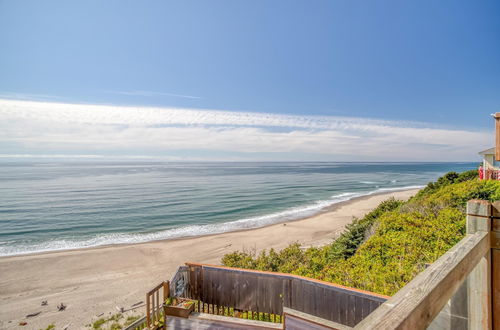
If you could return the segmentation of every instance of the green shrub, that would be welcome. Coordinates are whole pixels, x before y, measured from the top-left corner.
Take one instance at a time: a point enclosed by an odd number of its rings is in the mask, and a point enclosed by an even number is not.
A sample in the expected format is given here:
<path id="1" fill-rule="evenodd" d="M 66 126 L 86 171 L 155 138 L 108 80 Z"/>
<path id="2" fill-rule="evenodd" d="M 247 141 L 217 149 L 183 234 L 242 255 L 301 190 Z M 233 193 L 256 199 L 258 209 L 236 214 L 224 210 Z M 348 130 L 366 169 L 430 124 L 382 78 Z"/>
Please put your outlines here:
<path id="1" fill-rule="evenodd" d="M 475 179 L 479 179 L 479 175 L 478 170 L 470 170 L 460 173 L 459 176 L 455 179 L 454 183 L 458 183 L 466 181 L 474 180 Z"/>
<path id="2" fill-rule="evenodd" d="M 435 182 L 431 182 L 423 189 L 417 194 L 417 197 L 424 195 L 427 195 L 436 191 L 444 187 L 455 183 L 459 183 L 467 181 L 478 180 L 478 170 L 469 170 L 459 174 L 455 172 L 450 172 L 441 177 Z"/>
<path id="3" fill-rule="evenodd" d="M 306 276 L 310 276 L 321 271 L 325 265 L 325 259 L 332 261 L 339 259 L 346 259 L 353 255 L 364 239 L 366 230 L 373 225 L 377 218 L 385 212 L 395 209 L 403 203 L 394 199 L 390 199 L 380 204 L 375 210 L 368 213 L 363 219 L 355 219 L 351 224 L 347 225 L 346 230 L 340 237 L 331 244 L 325 247 L 302 249 L 298 243 L 295 243 L 278 252 L 273 249 L 263 251 L 257 256 L 255 252 L 237 251 L 227 254 L 221 259 L 224 266 L 273 271 L 287 273 L 294 273 Z"/>

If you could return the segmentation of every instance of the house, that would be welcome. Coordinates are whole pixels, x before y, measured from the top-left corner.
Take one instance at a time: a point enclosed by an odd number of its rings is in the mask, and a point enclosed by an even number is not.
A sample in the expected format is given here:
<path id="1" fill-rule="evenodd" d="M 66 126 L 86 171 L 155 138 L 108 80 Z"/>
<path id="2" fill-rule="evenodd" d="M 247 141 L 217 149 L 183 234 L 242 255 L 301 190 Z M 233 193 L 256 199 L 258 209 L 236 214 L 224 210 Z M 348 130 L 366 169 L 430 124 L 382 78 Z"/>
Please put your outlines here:
<path id="1" fill-rule="evenodd" d="M 495 154 L 496 152 L 495 147 L 493 147 L 486 150 L 479 152 L 479 155 L 482 156 L 483 160 L 483 164 L 482 165 L 485 170 L 491 169 L 494 170 L 499 170 L 500 168 L 500 161 L 495 160 Z"/>

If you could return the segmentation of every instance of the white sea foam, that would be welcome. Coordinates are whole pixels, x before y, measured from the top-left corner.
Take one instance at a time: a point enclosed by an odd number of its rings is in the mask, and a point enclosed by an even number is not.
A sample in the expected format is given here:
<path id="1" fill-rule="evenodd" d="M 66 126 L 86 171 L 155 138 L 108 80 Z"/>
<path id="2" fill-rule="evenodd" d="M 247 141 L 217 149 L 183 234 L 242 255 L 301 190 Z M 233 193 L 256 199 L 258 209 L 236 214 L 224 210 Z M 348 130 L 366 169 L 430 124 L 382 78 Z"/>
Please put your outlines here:
<path id="1" fill-rule="evenodd" d="M 360 192 L 348 192 L 335 195 L 329 199 L 320 201 L 304 206 L 292 208 L 283 211 L 255 217 L 247 218 L 229 222 L 203 225 L 192 225 L 150 233 L 123 233 L 101 234 L 89 239 L 61 239 L 51 240 L 36 244 L 18 244 L 14 246 L 0 246 L 0 256 L 9 256 L 54 251 L 88 248 L 92 247 L 108 245 L 139 243 L 161 240 L 207 235 L 261 227 L 273 224 L 300 219 L 316 214 L 327 207 L 359 197 L 372 195 L 383 192 L 398 191 L 421 188 L 424 186 L 407 186 L 406 187 L 380 188 L 372 191 Z"/>

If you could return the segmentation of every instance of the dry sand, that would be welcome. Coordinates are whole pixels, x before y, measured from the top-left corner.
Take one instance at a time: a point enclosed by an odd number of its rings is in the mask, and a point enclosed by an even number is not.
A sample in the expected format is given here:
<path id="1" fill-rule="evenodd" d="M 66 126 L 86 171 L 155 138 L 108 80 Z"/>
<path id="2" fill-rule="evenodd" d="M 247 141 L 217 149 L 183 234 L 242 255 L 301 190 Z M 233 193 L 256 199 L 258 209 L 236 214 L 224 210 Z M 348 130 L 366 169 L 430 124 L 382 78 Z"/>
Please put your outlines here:
<path id="1" fill-rule="evenodd" d="M 188 261 L 215 264 L 220 264 L 221 256 L 235 250 L 253 250 L 258 251 L 270 248 L 280 249 L 293 242 L 298 242 L 306 246 L 327 244 L 342 232 L 345 225 L 351 222 L 354 217 L 361 217 L 387 198 L 406 199 L 414 195 L 418 189 L 367 196 L 338 204 L 325 212 L 306 219 L 273 225 L 261 228 L 199 237 L 126 245 L 119 245 L 79 250 L 56 252 L 0 258 L 0 329 L 34 329 L 45 328 L 53 322 L 59 330 L 70 323 L 69 329 L 84 329 L 86 325 L 96 320 L 101 313 L 105 317 L 117 312 L 116 306 L 127 308 L 136 303 L 145 300 L 145 292 L 164 280 L 170 279 L 178 267 Z M 67 305 L 67 310 L 59 312 L 55 307 L 62 302 Z M 38 316 L 26 318 L 25 315 L 42 311 Z M 136 310 L 135 314 L 144 313 L 144 306 Z M 29 324 L 22 327 L 17 324 L 23 320 Z M 40 306 L 43 300 L 48 300 L 48 306 Z"/>

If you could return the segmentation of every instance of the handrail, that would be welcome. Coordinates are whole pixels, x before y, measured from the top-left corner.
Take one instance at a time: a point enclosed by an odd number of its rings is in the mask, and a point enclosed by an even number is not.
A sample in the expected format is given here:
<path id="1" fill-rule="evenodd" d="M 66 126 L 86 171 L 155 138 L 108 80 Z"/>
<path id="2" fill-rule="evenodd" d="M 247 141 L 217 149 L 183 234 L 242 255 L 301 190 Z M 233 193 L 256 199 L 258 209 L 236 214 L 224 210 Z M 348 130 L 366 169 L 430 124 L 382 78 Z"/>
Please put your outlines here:
<path id="1" fill-rule="evenodd" d="M 289 308 L 284 307 L 284 324 L 283 328 L 286 329 L 289 327 L 293 329 L 296 328 L 314 327 L 315 329 L 318 325 L 322 329 L 327 327 L 331 329 L 340 330 L 349 330 L 354 328 L 348 326 L 321 318 Z M 297 322 L 299 324 L 293 324 Z"/>
<path id="2" fill-rule="evenodd" d="M 162 317 L 165 318 L 166 317 L 163 309 L 164 305 L 164 301 L 169 297 L 169 281 L 164 281 L 151 290 L 146 294 L 146 319 L 147 327 L 149 328 L 153 327 L 154 328 L 159 327 Z M 163 321 L 167 321 L 164 318 Z M 162 293 L 160 297 L 160 292 Z"/>
<path id="3" fill-rule="evenodd" d="M 421 329 L 426 327 L 430 324 L 453 294 L 483 257 L 490 251 L 490 232 L 479 231 L 473 234 L 469 234 L 424 271 L 419 274 L 410 282 L 356 326 L 355 329 Z"/>

